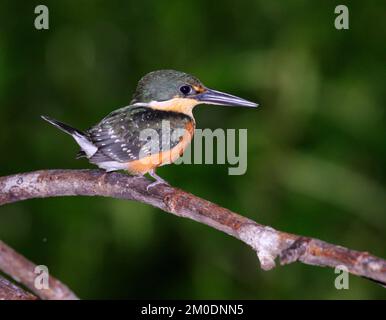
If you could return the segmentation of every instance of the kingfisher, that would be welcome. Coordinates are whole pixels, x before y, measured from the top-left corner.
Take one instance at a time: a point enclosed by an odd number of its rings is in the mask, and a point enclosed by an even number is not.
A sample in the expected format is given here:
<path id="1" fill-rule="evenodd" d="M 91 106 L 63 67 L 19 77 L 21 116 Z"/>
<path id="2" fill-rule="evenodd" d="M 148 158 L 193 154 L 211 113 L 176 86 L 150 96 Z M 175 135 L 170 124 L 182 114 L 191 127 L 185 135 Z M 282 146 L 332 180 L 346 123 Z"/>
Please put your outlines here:
<path id="1" fill-rule="evenodd" d="M 76 158 L 86 157 L 90 163 L 94 164 L 108 172 L 120 170 L 126 170 L 132 175 L 142 175 L 149 174 L 155 181 L 149 185 L 148 189 L 158 184 L 167 182 L 156 174 L 156 169 L 161 166 L 172 163 L 182 156 L 193 137 L 196 125 L 192 110 L 197 104 L 206 104 L 241 107 L 257 108 L 258 104 L 233 95 L 207 88 L 202 82 L 195 77 L 183 72 L 172 70 L 159 70 L 148 73 L 139 81 L 135 92 L 129 105 L 112 112 L 88 130 L 82 131 L 47 116 L 42 116 L 43 119 L 59 129 L 72 136 L 79 146 L 81 150 Z M 166 127 L 169 132 L 164 133 Z"/>

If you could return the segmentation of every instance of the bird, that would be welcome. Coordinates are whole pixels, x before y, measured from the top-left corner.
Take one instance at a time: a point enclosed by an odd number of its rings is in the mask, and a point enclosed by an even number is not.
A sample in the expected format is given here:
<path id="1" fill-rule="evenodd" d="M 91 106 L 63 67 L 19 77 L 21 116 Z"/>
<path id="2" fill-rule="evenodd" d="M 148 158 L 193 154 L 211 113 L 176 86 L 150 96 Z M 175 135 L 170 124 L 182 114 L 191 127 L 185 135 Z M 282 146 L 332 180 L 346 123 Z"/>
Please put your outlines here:
<path id="1" fill-rule="evenodd" d="M 89 161 L 107 172 L 124 170 L 133 175 L 140 176 L 148 174 L 156 181 L 147 186 L 147 190 L 159 184 L 169 184 L 156 173 L 156 169 L 161 166 L 175 162 L 183 153 L 188 146 L 193 137 L 196 125 L 192 111 L 194 107 L 200 104 L 205 104 L 256 108 L 258 104 L 230 94 L 207 88 L 200 80 L 189 74 L 174 70 L 157 70 L 149 73 L 142 77 L 138 83 L 129 105 L 112 112 L 95 125 L 84 132 L 48 116 L 40 116 L 46 121 L 62 131 L 72 136 L 81 149 L 76 158 L 86 157 Z M 169 134 L 165 134 L 165 128 L 169 129 Z"/>

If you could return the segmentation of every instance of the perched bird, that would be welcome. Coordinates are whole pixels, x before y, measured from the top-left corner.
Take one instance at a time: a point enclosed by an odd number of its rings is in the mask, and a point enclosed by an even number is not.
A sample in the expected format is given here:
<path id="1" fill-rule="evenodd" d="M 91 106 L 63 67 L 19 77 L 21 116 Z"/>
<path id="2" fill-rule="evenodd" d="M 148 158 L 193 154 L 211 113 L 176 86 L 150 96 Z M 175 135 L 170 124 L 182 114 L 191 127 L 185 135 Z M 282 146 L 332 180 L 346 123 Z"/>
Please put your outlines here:
<path id="1" fill-rule="evenodd" d="M 94 126 L 84 132 L 46 116 L 41 117 L 61 130 L 72 136 L 81 148 L 78 157 L 87 157 L 90 162 L 107 171 L 125 170 L 134 175 L 143 175 L 148 173 L 156 180 L 149 187 L 166 182 L 154 172 L 157 167 L 174 162 L 181 156 L 193 137 L 196 124 L 191 110 L 198 104 L 209 104 L 229 106 L 252 107 L 257 107 L 257 104 L 232 95 L 207 88 L 196 78 L 188 74 L 172 70 L 159 70 L 147 74 L 139 82 L 130 104 L 111 113 Z M 166 128 L 178 134 L 168 134 L 161 131 Z M 155 133 L 149 137 L 149 133 Z"/>

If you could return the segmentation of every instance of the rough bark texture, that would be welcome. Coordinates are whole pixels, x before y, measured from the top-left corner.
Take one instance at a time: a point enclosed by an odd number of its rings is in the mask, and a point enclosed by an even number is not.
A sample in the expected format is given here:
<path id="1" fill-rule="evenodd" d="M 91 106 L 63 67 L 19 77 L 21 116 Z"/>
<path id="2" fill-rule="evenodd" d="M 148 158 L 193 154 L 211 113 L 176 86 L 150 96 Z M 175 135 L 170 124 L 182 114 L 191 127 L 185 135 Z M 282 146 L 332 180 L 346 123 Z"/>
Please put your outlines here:
<path id="1" fill-rule="evenodd" d="M 12 283 L 6 279 L 0 276 L 0 300 L 37 300 L 37 297 L 29 293 Z"/>
<path id="2" fill-rule="evenodd" d="M 35 279 L 39 274 L 35 273 L 36 265 L 18 253 L 0 240 L 0 270 L 11 277 L 17 282 L 22 284 L 42 299 L 51 300 L 74 300 L 78 299 L 75 294 L 70 291 L 67 287 L 58 280 L 51 276 L 50 275 L 48 280 L 49 288 L 47 289 L 40 289 L 35 286 Z M 0 291 L 1 293 L 1 286 Z"/>
<path id="3" fill-rule="evenodd" d="M 224 232 L 246 243 L 256 251 L 262 268 L 268 270 L 275 267 L 275 260 L 278 256 L 282 265 L 298 261 L 311 265 L 332 267 L 345 266 L 350 273 L 370 279 L 382 284 L 386 284 L 386 261 L 371 254 L 352 250 L 316 239 L 304 237 L 279 231 L 267 226 L 259 224 L 254 221 L 179 189 L 165 185 L 159 185 L 147 191 L 146 187 L 152 182 L 143 177 L 133 177 L 118 173 L 108 173 L 98 170 L 44 170 L 35 172 L 18 174 L 0 178 L 0 205 L 33 198 L 41 198 L 63 196 L 102 196 L 143 202 L 178 216 L 188 218 L 207 225 Z M 0 251 L 0 269 L 12 276 L 14 271 L 10 268 L 4 269 L 4 252 Z"/>

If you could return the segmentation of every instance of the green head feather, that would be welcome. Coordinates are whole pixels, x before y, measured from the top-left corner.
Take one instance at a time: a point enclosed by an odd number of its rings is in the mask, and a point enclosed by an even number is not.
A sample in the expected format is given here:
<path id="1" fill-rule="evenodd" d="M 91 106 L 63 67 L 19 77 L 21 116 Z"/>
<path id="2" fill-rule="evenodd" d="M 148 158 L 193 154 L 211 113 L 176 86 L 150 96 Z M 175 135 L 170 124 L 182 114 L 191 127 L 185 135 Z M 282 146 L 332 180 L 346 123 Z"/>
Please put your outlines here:
<path id="1" fill-rule="evenodd" d="M 203 87 L 202 83 L 197 78 L 185 73 L 173 70 L 158 70 L 147 74 L 140 80 L 133 96 L 132 103 L 144 102 L 145 103 L 152 101 L 164 101 L 179 97 L 181 98 L 196 94 L 193 87 Z M 192 90 L 189 93 L 186 88 L 182 88 L 186 86 Z"/>

